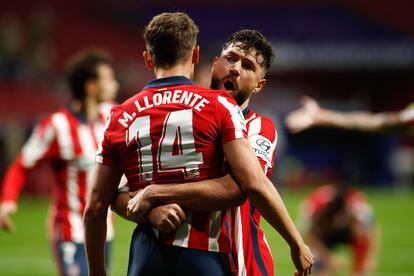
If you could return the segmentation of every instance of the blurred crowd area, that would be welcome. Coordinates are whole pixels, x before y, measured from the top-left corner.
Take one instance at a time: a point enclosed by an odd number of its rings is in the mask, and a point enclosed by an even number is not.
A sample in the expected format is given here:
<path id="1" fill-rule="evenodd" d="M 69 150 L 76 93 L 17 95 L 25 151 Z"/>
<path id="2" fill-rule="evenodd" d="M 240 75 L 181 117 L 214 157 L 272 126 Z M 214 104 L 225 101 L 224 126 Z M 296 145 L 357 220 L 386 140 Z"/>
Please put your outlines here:
<path id="1" fill-rule="evenodd" d="M 141 36 L 144 26 L 153 15 L 163 11 L 186 11 L 200 27 L 199 42 L 202 54 L 201 62 L 196 68 L 196 83 L 209 87 L 211 61 L 220 53 L 221 45 L 230 34 L 243 28 L 258 29 L 273 43 L 277 59 L 267 75 L 267 87 L 252 99 L 252 108 L 273 119 L 278 129 L 278 144 L 274 177 L 278 185 L 294 189 L 331 182 L 343 182 L 359 185 L 381 187 L 411 187 L 414 182 L 414 136 L 404 133 L 369 134 L 324 128 L 316 128 L 297 134 L 288 133 L 283 121 L 287 113 L 298 108 L 301 95 L 309 95 L 317 99 L 323 106 L 343 111 L 362 110 L 377 112 L 403 109 L 414 99 L 414 20 L 411 15 L 413 4 L 409 1 L 364 0 L 356 1 L 303 0 L 287 1 L 223 1 L 213 0 L 203 4 L 192 1 L 117 1 L 109 0 L 95 1 L 2 1 L 0 7 L 0 155 L 0 177 L 16 155 L 36 122 L 50 112 L 66 104 L 69 96 L 64 77 L 66 59 L 79 50 L 92 47 L 105 50 L 112 56 L 121 90 L 117 101 L 122 101 L 141 89 L 154 75 L 146 69 L 141 57 L 144 46 Z M 46 169 L 38 169 L 25 187 L 30 192 L 45 191 L 53 179 L 44 176 Z"/>

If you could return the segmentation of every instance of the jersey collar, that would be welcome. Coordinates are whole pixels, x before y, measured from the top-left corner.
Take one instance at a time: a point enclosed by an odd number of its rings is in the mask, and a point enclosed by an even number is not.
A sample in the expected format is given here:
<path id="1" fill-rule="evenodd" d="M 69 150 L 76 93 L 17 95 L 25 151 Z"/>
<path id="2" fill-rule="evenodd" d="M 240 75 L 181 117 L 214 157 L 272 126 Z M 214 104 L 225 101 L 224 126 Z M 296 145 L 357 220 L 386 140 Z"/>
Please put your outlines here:
<path id="1" fill-rule="evenodd" d="M 183 76 L 171 76 L 173 77 L 168 77 L 160 78 L 153 80 L 147 83 L 144 89 L 165 86 L 184 85 L 192 85 L 192 81 L 187 78 Z"/>
<path id="2" fill-rule="evenodd" d="M 250 112 L 250 109 L 247 108 L 242 111 L 244 117 L 247 118 Z"/>

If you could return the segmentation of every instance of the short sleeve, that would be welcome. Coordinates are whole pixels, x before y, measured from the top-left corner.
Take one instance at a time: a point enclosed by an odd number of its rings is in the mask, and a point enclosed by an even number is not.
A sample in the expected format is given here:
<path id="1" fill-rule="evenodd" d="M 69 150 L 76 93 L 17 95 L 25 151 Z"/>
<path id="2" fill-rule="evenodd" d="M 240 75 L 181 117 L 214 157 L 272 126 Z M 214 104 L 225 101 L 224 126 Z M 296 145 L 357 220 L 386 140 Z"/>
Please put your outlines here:
<path id="1" fill-rule="evenodd" d="M 54 157 L 59 155 L 59 151 L 56 142 L 56 133 L 51 121 L 50 117 L 43 121 L 38 124 L 34 129 L 29 139 L 25 144 L 21 152 L 21 163 L 25 168 L 29 169 L 35 166 L 40 162 Z"/>
<path id="2" fill-rule="evenodd" d="M 221 120 L 222 144 L 238 139 L 243 138 L 247 138 L 246 126 L 244 117 L 239 107 L 231 97 L 222 95 L 218 97 L 218 112 L 217 116 L 220 116 Z"/>
<path id="3" fill-rule="evenodd" d="M 253 150 L 258 158 L 263 170 L 267 173 L 274 165 L 274 159 L 276 151 L 277 145 L 277 134 L 276 129 L 273 123 L 270 119 L 262 117 L 258 117 L 249 123 L 248 132 L 248 138 Z"/>

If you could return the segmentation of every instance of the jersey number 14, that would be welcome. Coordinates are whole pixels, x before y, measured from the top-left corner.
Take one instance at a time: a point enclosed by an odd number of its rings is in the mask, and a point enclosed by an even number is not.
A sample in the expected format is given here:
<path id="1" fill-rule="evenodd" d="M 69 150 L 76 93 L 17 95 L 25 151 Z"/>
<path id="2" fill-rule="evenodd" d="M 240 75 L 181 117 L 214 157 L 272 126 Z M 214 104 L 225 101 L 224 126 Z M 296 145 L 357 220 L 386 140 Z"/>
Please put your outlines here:
<path id="1" fill-rule="evenodd" d="M 192 109 L 186 109 L 177 111 L 169 112 L 164 119 L 161 137 L 158 144 L 156 155 L 156 163 L 154 169 L 153 159 L 152 146 L 153 142 L 150 133 L 150 116 L 137 117 L 126 132 L 126 140 L 127 144 L 135 140 L 138 146 L 137 153 L 138 153 L 140 176 L 142 181 L 151 181 L 153 177 L 153 173 L 155 168 L 159 173 L 166 172 L 177 172 L 181 171 L 186 179 L 199 176 L 199 165 L 203 165 L 203 160 L 202 153 L 196 151 L 195 147 L 193 129 L 193 113 Z M 176 150 L 173 149 L 175 144 Z"/>

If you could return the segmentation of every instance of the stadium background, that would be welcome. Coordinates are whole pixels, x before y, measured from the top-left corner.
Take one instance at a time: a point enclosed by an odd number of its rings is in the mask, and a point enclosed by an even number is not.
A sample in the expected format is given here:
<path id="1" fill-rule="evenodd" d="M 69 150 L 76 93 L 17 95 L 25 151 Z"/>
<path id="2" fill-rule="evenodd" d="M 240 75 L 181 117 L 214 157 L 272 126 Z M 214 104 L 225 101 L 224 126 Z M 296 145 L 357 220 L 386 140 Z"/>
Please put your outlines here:
<path id="1" fill-rule="evenodd" d="M 343 110 L 360 110 L 383 111 L 400 110 L 414 100 L 414 5 L 411 1 L 363 0 L 356 1 L 302 0 L 287 1 L 255 0 L 224 1 L 212 0 L 205 3 L 184 0 L 156 1 L 111 0 L 33 1 L 2 1 L 0 10 L 0 177 L 15 156 L 34 125 L 39 119 L 67 102 L 69 95 L 63 77 L 65 60 L 75 52 L 86 47 L 96 47 L 104 49 L 112 55 L 121 87 L 119 102 L 132 95 L 153 77 L 145 67 L 140 56 L 144 48 L 141 36 L 143 27 L 153 15 L 163 11 L 186 10 L 200 27 L 199 42 L 203 59 L 196 72 L 207 80 L 211 61 L 229 34 L 242 28 L 258 29 L 268 37 L 276 50 L 276 60 L 268 75 L 266 87 L 258 97 L 254 97 L 252 104 L 257 111 L 274 119 L 278 128 L 279 138 L 274 179 L 281 190 L 294 217 L 298 203 L 312 187 L 329 182 L 342 182 L 364 188 L 374 207 L 382 234 L 382 242 L 377 275 L 414 275 L 414 266 L 411 255 L 414 249 L 414 224 L 410 219 L 414 211 L 412 189 L 414 181 L 414 136 L 405 133 L 389 134 L 369 134 L 317 128 L 293 135 L 286 131 L 282 120 L 288 112 L 298 107 L 298 98 L 304 94 L 314 96 L 323 106 Z M 41 167 L 30 176 L 23 194 L 36 196 L 23 198 L 19 213 L 15 216 L 18 232 L 14 235 L 0 233 L 0 275 L 54 275 L 43 221 L 46 214 L 46 203 L 52 179 L 46 167 Z M 130 224 L 119 221 L 113 268 L 114 275 L 122 275 L 126 266 Z M 279 275 L 285 275 L 292 270 L 287 249 L 274 233 L 268 231 Z"/>

